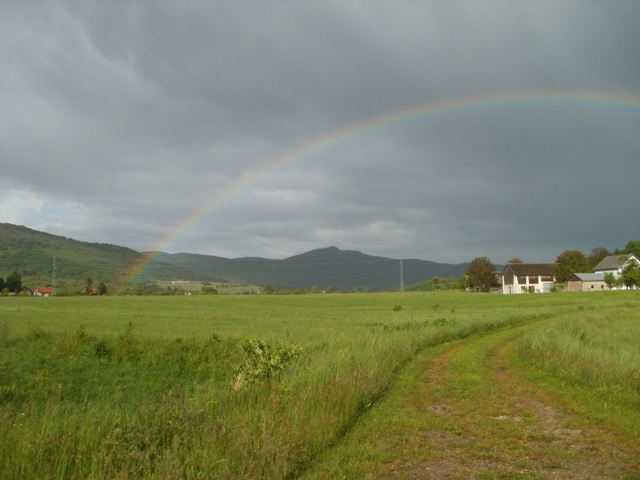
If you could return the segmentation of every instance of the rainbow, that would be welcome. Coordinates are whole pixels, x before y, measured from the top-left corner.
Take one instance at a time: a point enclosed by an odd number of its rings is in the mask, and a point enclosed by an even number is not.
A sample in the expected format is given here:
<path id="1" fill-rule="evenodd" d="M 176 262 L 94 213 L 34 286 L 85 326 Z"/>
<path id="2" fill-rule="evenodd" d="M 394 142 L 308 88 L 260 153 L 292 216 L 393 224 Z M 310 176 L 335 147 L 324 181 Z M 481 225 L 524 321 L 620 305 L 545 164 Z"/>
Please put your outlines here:
<path id="1" fill-rule="evenodd" d="M 378 115 L 345 125 L 293 148 L 258 165 L 255 169 L 245 172 L 230 182 L 226 187 L 215 192 L 207 201 L 203 202 L 171 228 L 164 235 L 156 244 L 152 254 L 145 255 L 131 267 L 125 283 L 130 285 L 136 283 L 161 252 L 166 249 L 183 234 L 222 205 L 267 177 L 274 175 L 280 169 L 286 166 L 335 147 L 349 139 L 419 118 L 487 108 L 497 108 L 509 106 L 552 105 L 588 105 L 609 108 L 640 109 L 640 95 L 627 93 L 615 93 L 591 91 L 536 91 L 520 92 L 516 91 L 466 96 L 414 105 Z"/>

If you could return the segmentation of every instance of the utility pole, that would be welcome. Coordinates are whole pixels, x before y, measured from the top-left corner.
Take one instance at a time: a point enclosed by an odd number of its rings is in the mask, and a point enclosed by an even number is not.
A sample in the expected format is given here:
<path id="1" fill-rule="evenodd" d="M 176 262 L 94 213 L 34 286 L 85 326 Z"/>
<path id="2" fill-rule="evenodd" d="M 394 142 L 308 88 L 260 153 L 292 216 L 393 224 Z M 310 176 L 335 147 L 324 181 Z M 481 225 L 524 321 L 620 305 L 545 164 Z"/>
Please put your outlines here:
<path id="1" fill-rule="evenodd" d="M 52 279 L 52 296 L 55 296 L 56 292 L 56 258 L 54 255 L 53 260 Z"/>
<path id="2" fill-rule="evenodd" d="M 404 292 L 404 284 L 403 265 L 403 259 L 400 259 L 400 291 L 403 292 Z"/>

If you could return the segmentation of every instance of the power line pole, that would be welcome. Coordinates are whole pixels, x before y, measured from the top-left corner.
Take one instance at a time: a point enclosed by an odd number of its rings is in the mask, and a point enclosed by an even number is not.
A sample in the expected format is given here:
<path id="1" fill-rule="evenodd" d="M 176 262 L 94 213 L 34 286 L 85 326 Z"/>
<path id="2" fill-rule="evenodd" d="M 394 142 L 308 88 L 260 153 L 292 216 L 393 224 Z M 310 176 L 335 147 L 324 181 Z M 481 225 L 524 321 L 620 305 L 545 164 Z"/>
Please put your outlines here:
<path id="1" fill-rule="evenodd" d="M 55 296 L 56 292 L 56 258 L 54 255 L 53 259 L 53 263 L 52 280 L 52 296 Z"/>
<path id="2" fill-rule="evenodd" d="M 403 259 L 400 259 L 400 291 L 403 292 L 404 292 L 404 284 L 403 265 Z"/>

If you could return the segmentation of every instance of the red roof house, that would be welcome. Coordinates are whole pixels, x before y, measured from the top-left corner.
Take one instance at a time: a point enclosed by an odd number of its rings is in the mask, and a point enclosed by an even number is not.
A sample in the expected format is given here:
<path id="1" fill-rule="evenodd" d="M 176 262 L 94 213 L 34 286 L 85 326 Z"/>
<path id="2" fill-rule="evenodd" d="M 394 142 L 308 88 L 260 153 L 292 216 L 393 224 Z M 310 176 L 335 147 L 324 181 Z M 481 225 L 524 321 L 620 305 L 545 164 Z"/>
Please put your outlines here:
<path id="1" fill-rule="evenodd" d="M 39 286 L 34 290 L 33 295 L 36 296 L 40 296 L 42 297 L 51 296 L 55 293 L 54 292 L 52 287 L 41 287 Z"/>

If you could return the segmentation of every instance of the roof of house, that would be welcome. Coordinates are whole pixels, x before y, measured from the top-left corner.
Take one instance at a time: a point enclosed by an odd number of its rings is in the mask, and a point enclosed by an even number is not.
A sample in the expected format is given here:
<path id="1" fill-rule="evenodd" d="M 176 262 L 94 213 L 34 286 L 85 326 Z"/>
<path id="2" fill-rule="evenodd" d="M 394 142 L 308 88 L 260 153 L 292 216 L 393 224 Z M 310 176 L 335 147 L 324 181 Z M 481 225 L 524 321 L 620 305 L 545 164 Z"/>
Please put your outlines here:
<path id="1" fill-rule="evenodd" d="M 36 289 L 37 292 L 45 294 L 49 294 L 53 293 L 53 288 L 51 287 L 42 287 L 38 286 Z"/>
<path id="2" fill-rule="evenodd" d="M 603 260 L 594 267 L 594 270 L 616 270 L 623 266 L 629 258 L 633 258 L 638 260 L 635 256 L 631 255 L 626 255 L 613 255 L 605 257 Z"/>
<path id="3" fill-rule="evenodd" d="M 572 275 L 569 279 L 569 281 L 582 281 L 586 282 L 593 281 L 604 281 L 604 272 L 600 272 L 596 273 L 576 273 Z"/>
<path id="4" fill-rule="evenodd" d="M 551 276 L 555 275 L 555 264 L 521 263 L 507 263 L 502 273 L 505 274 L 509 270 L 515 275 L 522 276 L 520 275 L 541 276 Z"/>

